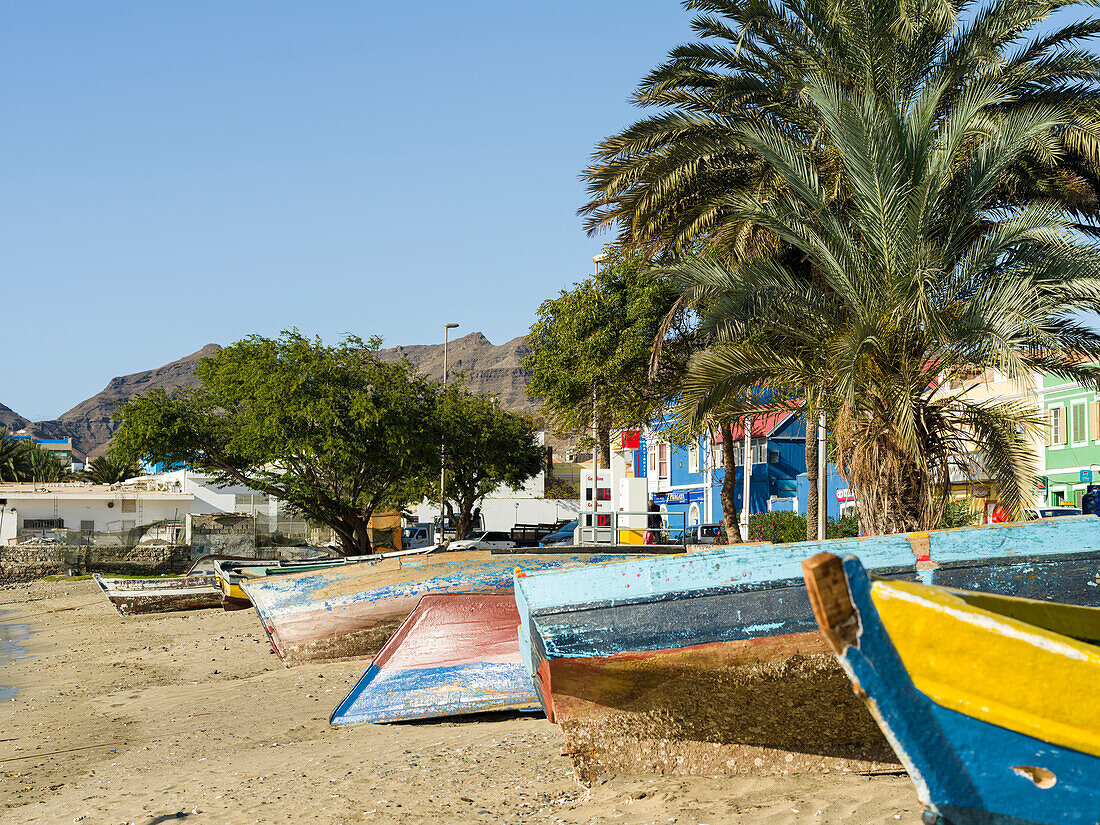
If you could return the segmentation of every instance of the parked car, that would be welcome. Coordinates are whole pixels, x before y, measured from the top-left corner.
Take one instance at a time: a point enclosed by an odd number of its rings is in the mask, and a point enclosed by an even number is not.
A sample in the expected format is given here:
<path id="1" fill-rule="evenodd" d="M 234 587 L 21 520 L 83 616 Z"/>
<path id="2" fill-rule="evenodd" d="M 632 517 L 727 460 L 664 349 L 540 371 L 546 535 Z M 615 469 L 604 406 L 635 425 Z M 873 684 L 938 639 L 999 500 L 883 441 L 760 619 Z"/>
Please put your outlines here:
<path id="1" fill-rule="evenodd" d="M 579 520 L 575 519 L 567 522 L 553 532 L 547 535 L 540 541 L 539 546 L 571 545 L 574 543 L 575 531 L 579 524 Z"/>
<path id="2" fill-rule="evenodd" d="M 419 522 L 405 527 L 402 532 L 402 545 L 403 549 L 416 549 L 430 546 L 434 544 L 434 524 L 427 522 Z"/>
<path id="3" fill-rule="evenodd" d="M 462 540 L 450 542 L 447 549 L 451 551 L 466 550 L 504 550 L 516 548 L 516 543 L 509 533 L 501 531 L 486 531 L 471 536 Z"/>
<path id="4" fill-rule="evenodd" d="M 1044 506 L 1035 508 L 1031 508 L 1035 515 L 1034 518 L 1046 518 L 1082 515 L 1082 510 L 1076 507 L 1055 505 L 1057 506 Z"/>
<path id="5" fill-rule="evenodd" d="M 694 525 L 688 526 L 688 543 L 693 544 L 714 544 L 718 543 L 722 535 L 723 525 L 714 523 Z"/>

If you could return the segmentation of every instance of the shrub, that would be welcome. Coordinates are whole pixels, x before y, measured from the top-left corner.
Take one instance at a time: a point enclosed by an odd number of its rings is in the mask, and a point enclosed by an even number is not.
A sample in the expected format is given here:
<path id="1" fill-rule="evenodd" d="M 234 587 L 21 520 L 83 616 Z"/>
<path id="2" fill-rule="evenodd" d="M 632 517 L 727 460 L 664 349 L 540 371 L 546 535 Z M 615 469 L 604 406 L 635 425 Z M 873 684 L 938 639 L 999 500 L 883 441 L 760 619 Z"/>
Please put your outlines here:
<path id="1" fill-rule="evenodd" d="M 764 541 L 779 544 L 792 543 L 806 540 L 806 517 L 789 512 L 769 512 L 751 515 L 749 519 L 749 531 L 748 542 Z M 847 516 L 838 520 L 828 519 L 826 523 L 826 537 L 830 539 L 854 537 L 859 535 L 859 527 L 858 518 L 854 516 Z"/>

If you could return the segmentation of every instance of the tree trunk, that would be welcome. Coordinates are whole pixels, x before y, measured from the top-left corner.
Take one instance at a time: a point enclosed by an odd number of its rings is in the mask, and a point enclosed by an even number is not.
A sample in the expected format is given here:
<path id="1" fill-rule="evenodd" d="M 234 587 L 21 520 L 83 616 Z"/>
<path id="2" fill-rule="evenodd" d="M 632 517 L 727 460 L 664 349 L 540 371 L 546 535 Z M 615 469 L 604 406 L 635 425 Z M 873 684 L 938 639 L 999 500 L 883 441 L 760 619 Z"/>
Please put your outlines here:
<path id="1" fill-rule="evenodd" d="M 723 464 L 724 476 L 720 495 L 723 513 L 723 518 L 728 540 L 731 544 L 740 543 L 745 539 L 741 536 L 736 509 L 736 469 L 734 452 L 733 423 L 729 422 L 721 426 L 723 442 Z"/>
<path id="2" fill-rule="evenodd" d="M 371 553 L 372 549 L 368 526 L 369 520 L 356 517 L 342 517 L 338 523 L 330 525 L 336 534 L 340 542 L 340 554 L 344 556 L 363 555 Z"/>
<path id="3" fill-rule="evenodd" d="M 818 449 L 816 420 L 811 420 L 812 416 L 807 412 L 805 443 L 805 456 L 808 487 L 807 494 L 806 519 L 806 541 L 813 541 L 817 539 L 818 503 Z"/>
<path id="4" fill-rule="evenodd" d="M 464 502 L 457 502 L 459 508 L 456 523 L 456 540 L 460 540 L 465 538 L 471 533 L 473 502 Z"/>
<path id="5" fill-rule="evenodd" d="M 598 431 L 600 460 L 601 467 L 606 468 L 611 468 L 610 428 L 600 427 Z"/>

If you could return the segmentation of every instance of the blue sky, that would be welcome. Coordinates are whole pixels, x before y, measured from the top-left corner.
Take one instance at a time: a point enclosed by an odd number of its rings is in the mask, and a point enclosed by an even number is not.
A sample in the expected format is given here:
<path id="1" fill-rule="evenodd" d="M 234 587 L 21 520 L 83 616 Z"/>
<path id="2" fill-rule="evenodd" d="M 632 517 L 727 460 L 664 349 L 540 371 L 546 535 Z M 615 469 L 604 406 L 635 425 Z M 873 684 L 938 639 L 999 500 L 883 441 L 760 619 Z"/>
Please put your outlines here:
<path id="1" fill-rule="evenodd" d="M 496 344 L 525 333 L 540 301 L 588 274 L 606 238 L 587 238 L 575 211 L 585 198 L 578 176 L 596 142 L 636 118 L 626 99 L 639 79 L 675 45 L 690 38 L 689 17 L 675 0 L 604 0 L 554 3 L 474 2 L 52 2 L 5 4 L 0 14 L 0 177 L 0 257 L 7 309 L 0 327 L 0 401 L 31 419 L 51 418 L 98 391 L 114 376 L 159 366 L 211 342 L 227 343 L 250 333 L 274 334 L 290 326 L 331 339 L 345 333 L 382 335 L 387 345 L 436 342 L 444 321 L 459 321 L 458 335 L 481 330 Z"/>

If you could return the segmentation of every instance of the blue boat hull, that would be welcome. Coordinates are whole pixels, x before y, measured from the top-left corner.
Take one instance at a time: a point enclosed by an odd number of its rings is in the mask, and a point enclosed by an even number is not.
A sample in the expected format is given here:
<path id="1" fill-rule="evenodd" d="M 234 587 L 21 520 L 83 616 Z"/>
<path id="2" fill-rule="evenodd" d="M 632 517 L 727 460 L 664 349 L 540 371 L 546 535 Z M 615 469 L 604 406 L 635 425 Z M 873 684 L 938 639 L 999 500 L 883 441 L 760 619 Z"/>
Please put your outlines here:
<path id="1" fill-rule="evenodd" d="M 846 670 L 876 708 L 880 723 L 902 756 L 924 802 L 929 808 L 924 821 L 946 825 L 1094 825 L 1100 821 L 1100 758 L 1059 746 L 942 707 L 916 688 L 880 621 L 871 599 L 868 575 L 856 559 L 847 559 L 844 564 L 853 602 L 860 615 L 862 631 L 858 646 L 847 647 L 839 657 Z M 1056 782 L 1043 788 L 1017 767 L 1038 765 L 1054 774 Z"/>
<path id="2" fill-rule="evenodd" d="M 1100 606 L 1100 519 L 1080 517 L 1059 525 L 1037 523 L 934 533 L 924 541 L 932 559 L 918 562 L 922 555 L 907 536 L 758 548 L 737 548 L 591 568 L 583 578 L 573 571 L 528 574 L 515 580 L 521 620 L 521 649 L 549 718 L 563 727 L 578 775 L 587 782 L 606 772 L 716 774 L 896 768 L 896 757 L 820 637 L 801 576 L 800 561 L 818 550 L 856 551 L 880 575 L 969 589 Z"/>

